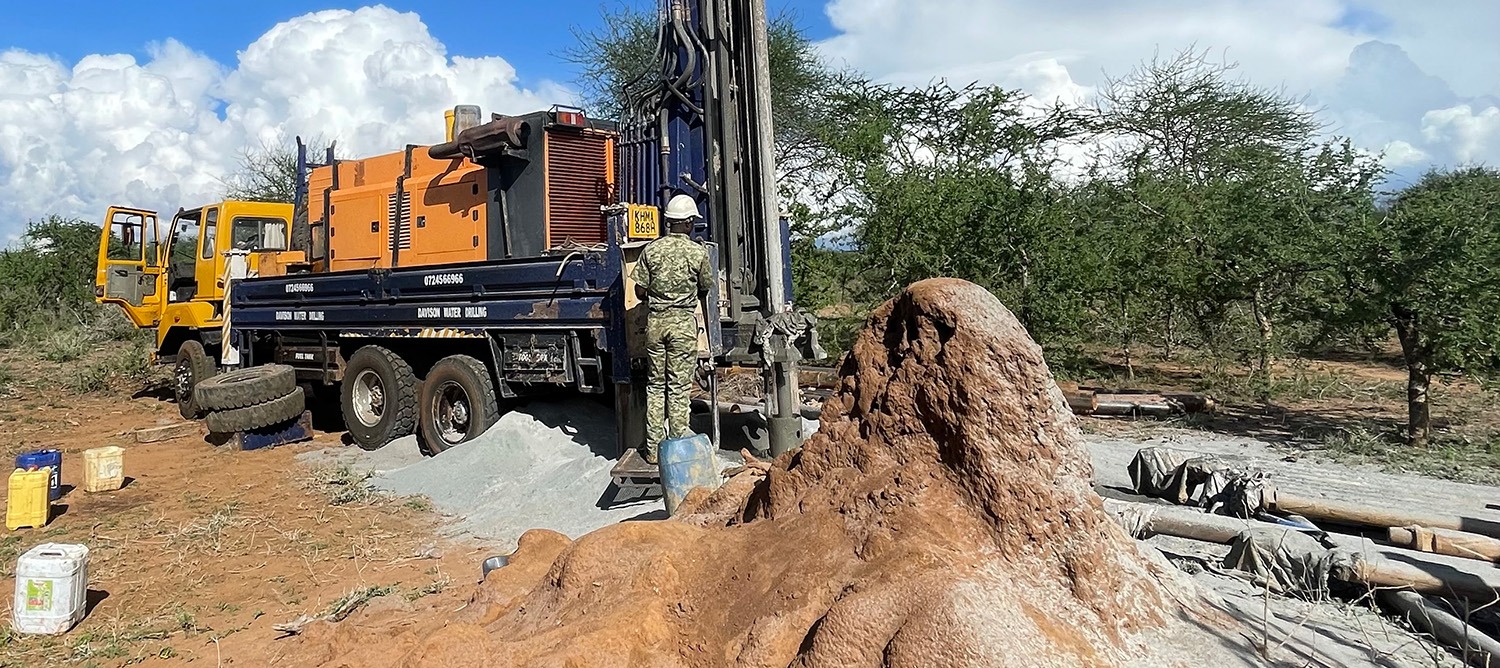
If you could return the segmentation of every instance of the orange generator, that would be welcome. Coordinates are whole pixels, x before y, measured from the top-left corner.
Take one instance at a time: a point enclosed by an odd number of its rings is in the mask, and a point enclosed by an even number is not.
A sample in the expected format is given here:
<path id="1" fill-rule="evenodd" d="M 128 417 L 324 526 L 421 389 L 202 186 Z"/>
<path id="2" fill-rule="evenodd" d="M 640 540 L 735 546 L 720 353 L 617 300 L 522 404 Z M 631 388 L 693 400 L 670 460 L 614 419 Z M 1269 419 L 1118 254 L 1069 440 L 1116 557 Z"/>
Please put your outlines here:
<path id="1" fill-rule="evenodd" d="M 617 134 L 612 123 L 589 120 L 581 110 L 557 107 L 547 111 L 512 117 L 493 115 L 491 121 L 465 128 L 449 124 L 449 142 L 432 146 L 407 146 L 403 151 L 357 160 L 336 160 L 312 170 L 308 180 L 307 215 L 311 236 L 311 259 L 325 271 L 403 267 L 527 257 L 608 243 L 604 207 L 616 203 L 615 152 Z"/>

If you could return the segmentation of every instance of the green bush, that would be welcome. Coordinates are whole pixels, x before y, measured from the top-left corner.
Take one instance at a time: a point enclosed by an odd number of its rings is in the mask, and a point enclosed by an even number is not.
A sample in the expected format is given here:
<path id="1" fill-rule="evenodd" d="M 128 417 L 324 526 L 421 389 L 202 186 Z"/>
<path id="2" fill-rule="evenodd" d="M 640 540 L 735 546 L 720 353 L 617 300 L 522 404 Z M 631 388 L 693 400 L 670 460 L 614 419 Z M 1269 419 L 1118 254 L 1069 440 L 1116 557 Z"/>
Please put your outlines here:
<path id="1" fill-rule="evenodd" d="M 139 383 L 146 379 L 150 370 L 148 350 L 140 341 L 123 344 L 108 346 L 103 354 L 68 370 L 62 381 L 63 387 L 77 393 L 89 393 L 105 391 L 118 383 L 129 381 Z"/>
<path id="2" fill-rule="evenodd" d="M 85 331 L 81 327 L 52 332 L 41 340 L 38 350 L 41 357 L 46 360 L 56 362 L 67 362 L 77 360 L 88 353 L 93 344 Z"/>

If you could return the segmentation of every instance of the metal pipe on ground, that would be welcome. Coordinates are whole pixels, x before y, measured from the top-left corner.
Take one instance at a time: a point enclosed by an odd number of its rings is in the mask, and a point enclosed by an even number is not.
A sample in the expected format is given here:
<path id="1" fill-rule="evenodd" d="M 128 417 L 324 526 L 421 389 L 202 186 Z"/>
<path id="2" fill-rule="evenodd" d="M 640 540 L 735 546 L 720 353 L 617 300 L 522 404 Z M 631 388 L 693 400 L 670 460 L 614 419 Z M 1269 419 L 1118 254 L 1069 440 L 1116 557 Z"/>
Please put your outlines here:
<path id="1" fill-rule="evenodd" d="M 1459 650 L 1467 664 L 1481 668 L 1500 666 L 1500 642 L 1473 628 L 1466 622 L 1414 591 L 1386 589 L 1378 593 L 1382 601 L 1403 613 L 1416 628 L 1426 631 L 1445 643 Z"/>
<path id="2" fill-rule="evenodd" d="M 1500 540 L 1481 535 L 1449 529 L 1414 526 L 1392 527 L 1388 529 L 1388 539 L 1392 544 L 1424 552 L 1449 555 L 1484 561 L 1500 562 Z"/>
<path id="3" fill-rule="evenodd" d="M 719 411 L 734 414 L 753 412 L 760 412 L 764 415 L 764 404 L 756 403 L 743 403 L 723 401 L 717 403 Z M 821 407 L 802 405 L 799 410 L 799 415 L 803 418 L 811 420 L 820 420 L 821 412 Z M 710 403 L 705 400 L 696 398 L 691 400 L 692 406 L 695 410 L 706 413 L 710 411 Z"/>

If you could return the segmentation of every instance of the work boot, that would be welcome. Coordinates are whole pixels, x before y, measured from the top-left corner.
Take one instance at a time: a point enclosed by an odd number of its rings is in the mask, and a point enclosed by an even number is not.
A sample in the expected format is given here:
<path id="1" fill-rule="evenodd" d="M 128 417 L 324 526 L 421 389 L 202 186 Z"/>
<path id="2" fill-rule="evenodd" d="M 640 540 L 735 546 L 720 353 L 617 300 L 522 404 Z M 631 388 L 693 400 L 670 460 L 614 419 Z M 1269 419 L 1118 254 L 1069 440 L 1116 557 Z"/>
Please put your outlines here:
<path id="1" fill-rule="evenodd" d="M 658 465 L 658 459 L 657 452 L 653 449 L 642 447 L 638 451 L 642 459 L 651 465 Z"/>

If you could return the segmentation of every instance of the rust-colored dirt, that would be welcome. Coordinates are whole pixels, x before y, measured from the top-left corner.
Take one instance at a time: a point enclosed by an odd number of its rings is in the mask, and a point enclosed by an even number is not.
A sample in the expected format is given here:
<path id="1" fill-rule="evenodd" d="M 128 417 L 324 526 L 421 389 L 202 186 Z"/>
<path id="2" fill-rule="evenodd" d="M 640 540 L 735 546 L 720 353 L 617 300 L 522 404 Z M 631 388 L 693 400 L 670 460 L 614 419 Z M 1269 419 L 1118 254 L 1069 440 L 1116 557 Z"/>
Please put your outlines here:
<path id="1" fill-rule="evenodd" d="M 472 546 L 444 544 L 433 538 L 434 514 L 401 498 L 330 505 L 327 487 L 314 479 L 314 471 L 292 459 L 299 452 L 338 445 L 338 434 L 322 434 L 312 443 L 251 452 L 234 452 L 196 435 L 150 444 L 136 444 L 133 429 L 180 421 L 174 404 L 155 397 L 131 397 L 127 388 L 78 396 L 53 384 L 77 367 L 31 361 L 24 351 L 0 351 L 0 362 L 14 377 L 0 385 L 0 454 L 8 462 L 25 449 L 58 448 L 64 452 L 63 485 L 82 485 L 82 450 L 103 445 L 123 445 L 128 486 L 116 492 L 90 494 L 76 488 L 58 501 L 49 526 L 0 534 L 0 582 L 8 618 L 16 555 L 41 542 L 84 543 L 91 549 L 89 615 L 64 636 L 0 636 L 0 666 L 278 665 L 291 646 L 272 626 L 326 611 L 341 597 L 366 587 L 389 588 L 386 595 L 372 600 L 370 608 L 398 609 L 431 601 L 462 602 L 443 583 L 476 581 L 484 554 Z"/>
<path id="2" fill-rule="evenodd" d="M 296 663 L 331 666 L 1080 666 L 1177 662 L 1152 656 L 1153 641 L 1177 633 L 1190 619 L 1210 628 L 1224 623 L 1199 611 L 1189 588 L 1162 586 L 1173 574 L 1140 554 L 1130 539 L 1109 519 L 1089 485 L 1090 467 L 1074 422 L 1035 344 L 1007 310 L 982 289 L 963 281 L 938 279 L 918 283 L 876 311 L 842 367 L 839 391 L 825 404 L 822 430 L 803 447 L 761 470 L 744 471 L 712 494 L 694 494 L 677 520 L 617 524 L 573 541 L 549 532 L 529 532 L 508 566 L 492 573 L 459 610 L 428 605 L 425 613 L 374 609 L 337 624 L 316 624 L 298 641 Z"/>

